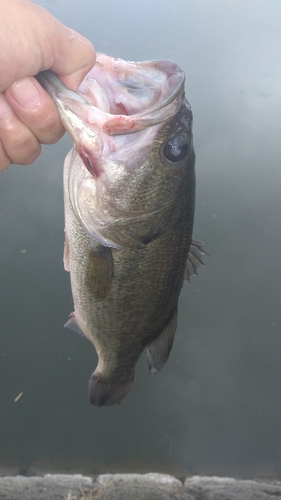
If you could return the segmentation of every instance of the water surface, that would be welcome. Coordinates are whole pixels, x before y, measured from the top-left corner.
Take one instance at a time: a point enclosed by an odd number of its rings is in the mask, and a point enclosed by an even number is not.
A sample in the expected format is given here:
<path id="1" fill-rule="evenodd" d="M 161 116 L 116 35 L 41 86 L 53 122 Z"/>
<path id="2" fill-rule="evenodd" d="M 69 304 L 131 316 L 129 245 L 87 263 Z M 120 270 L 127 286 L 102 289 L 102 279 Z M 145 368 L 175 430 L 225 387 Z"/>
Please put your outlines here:
<path id="1" fill-rule="evenodd" d="M 88 342 L 62 327 L 73 308 L 68 274 L 62 266 L 63 225 L 62 164 L 71 143 L 66 136 L 56 145 L 44 147 L 40 157 L 31 167 L 12 166 L 0 175 L 0 334 L 0 464 L 13 465 L 28 473 L 41 467 L 50 470 L 75 470 L 87 472 L 162 470 L 178 474 L 211 474 L 250 477 L 280 477 L 280 381 L 280 120 L 280 2 L 272 0 L 233 1 L 229 0 L 198 0 L 165 2 L 161 0 L 85 1 L 37 1 L 63 22 L 87 36 L 100 51 L 129 60 L 170 59 L 178 63 L 186 73 L 186 94 L 194 112 L 194 134 L 197 157 L 197 200 L 194 237 L 205 241 L 209 257 L 199 276 L 184 286 L 180 299 L 179 323 L 175 343 L 169 361 L 161 373 L 153 377 L 149 376 L 145 356 L 138 363 L 134 385 L 120 407 L 93 408 L 87 400 L 87 381 L 96 364 L 95 350 Z"/>

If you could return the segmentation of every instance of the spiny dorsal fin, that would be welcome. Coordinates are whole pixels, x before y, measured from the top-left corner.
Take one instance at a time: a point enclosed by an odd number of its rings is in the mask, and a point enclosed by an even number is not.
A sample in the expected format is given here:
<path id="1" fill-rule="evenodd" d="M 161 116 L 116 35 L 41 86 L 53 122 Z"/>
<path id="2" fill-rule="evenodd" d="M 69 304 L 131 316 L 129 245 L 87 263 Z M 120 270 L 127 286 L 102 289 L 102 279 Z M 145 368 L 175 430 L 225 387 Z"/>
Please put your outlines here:
<path id="1" fill-rule="evenodd" d="M 101 245 L 96 248 L 89 248 L 87 253 L 86 262 L 86 267 L 85 284 L 88 291 L 96 300 L 100 301 L 105 299 L 110 291 L 113 273 L 114 263 L 110 248 Z"/>
<path id="2" fill-rule="evenodd" d="M 190 282 L 190 277 L 195 275 L 195 276 L 199 275 L 197 271 L 198 267 L 204 267 L 205 265 L 202 260 L 202 256 L 209 256 L 209 254 L 203 250 L 204 243 L 200 241 L 198 241 L 192 240 L 189 251 L 184 275 L 184 279 Z"/>

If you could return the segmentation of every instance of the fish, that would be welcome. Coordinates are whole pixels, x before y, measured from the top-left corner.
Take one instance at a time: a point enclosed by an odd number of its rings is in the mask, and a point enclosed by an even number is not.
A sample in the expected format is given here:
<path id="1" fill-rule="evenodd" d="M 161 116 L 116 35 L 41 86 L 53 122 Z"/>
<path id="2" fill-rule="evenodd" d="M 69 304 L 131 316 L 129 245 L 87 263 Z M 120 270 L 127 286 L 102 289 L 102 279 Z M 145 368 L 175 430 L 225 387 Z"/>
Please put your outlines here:
<path id="1" fill-rule="evenodd" d="M 65 326 L 89 339 L 95 347 L 99 363 L 89 379 L 88 390 L 90 403 L 96 406 L 109 406 L 121 403 L 133 384 L 135 366 L 142 352 L 146 349 L 149 371 L 151 375 L 162 369 L 170 354 L 177 326 L 178 300 L 184 281 L 189 279 L 203 263 L 203 242 L 192 240 L 195 203 L 195 156 L 192 131 L 192 112 L 184 92 L 185 74 L 176 63 L 163 60 L 135 62 L 98 54 L 96 64 L 87 75 L 76 92 L 65 87 L 58 77 L 49 70 L 37 74 L 38 80 L 54 101 L 63 124 L 73 141 L 73 148 L 66 157 L 64 165 L 64 192 L 65 226 L 64 267 L 70 274 L 74 308 Z"/>

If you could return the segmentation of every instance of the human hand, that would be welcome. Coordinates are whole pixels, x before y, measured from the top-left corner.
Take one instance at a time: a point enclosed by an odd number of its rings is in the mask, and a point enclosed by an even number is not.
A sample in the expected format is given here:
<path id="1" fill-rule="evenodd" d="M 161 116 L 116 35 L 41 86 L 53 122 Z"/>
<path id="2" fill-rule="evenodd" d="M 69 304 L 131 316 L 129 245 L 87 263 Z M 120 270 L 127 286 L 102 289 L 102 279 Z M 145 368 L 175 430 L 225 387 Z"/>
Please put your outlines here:
<path id="1" fill-rule="evenodd" d="M 49 144 L 57 142 L 65 132 L 60 120 L 54 102 L 34 77 L 39 71 L 50 69 L 55 72 L 65 85 L 72 89 L 76 90 L 86 74 L 93 66 L 95 62 L 95 49 L 89 41 L 76 32 L 65 26 L 43 8 L 34 4 L 29 0 L 0 0 L 0 66 L 1 70 L 0 77 L 0 170 L 4 170 L 10 163 L 30 164 L 39 156 L 41 149 L 40 143 Z"/>

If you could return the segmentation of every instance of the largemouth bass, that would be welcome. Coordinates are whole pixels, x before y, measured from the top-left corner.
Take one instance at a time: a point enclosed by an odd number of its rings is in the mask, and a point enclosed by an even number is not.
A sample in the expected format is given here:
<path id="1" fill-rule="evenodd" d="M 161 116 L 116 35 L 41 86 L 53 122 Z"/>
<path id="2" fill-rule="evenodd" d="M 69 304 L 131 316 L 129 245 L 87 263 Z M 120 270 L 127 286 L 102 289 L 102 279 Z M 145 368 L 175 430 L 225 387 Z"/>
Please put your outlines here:
<path id="1" fill-rule="evenodd" d="M 203 265 L 201 257 L 204 253 L 201 242 L 192 242 L 192 235 L 195 199 L 195 156 L 192 138 L 192 111 L 184 96 L 184 74 L 177 65 L 169 61 L 129 62 L 99 54 L 95 66 L 86 77 L 77 92 L 67 89 L 50 70 L 39 74 L 38 79 L 54 100 L 63 123 L 75 145 L 66 158 L 64 169 L 65 233 L 64 266 L 70 273 L 74 310 L 65 326 L 82 333 L 94 344 L 98 355 L 98 364 L 89 381 L 89 400 L 96 406 L 119 404 L 132 386 L 135 364 L 146 347 L 150 373 L 156 373 L 167 361 L 173 343 L 177 322 L 177 304 L 184 279 L 195 273 L 198 266 Z"/>

